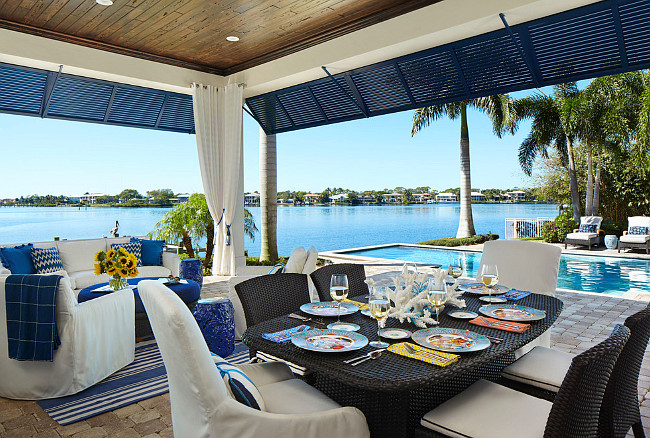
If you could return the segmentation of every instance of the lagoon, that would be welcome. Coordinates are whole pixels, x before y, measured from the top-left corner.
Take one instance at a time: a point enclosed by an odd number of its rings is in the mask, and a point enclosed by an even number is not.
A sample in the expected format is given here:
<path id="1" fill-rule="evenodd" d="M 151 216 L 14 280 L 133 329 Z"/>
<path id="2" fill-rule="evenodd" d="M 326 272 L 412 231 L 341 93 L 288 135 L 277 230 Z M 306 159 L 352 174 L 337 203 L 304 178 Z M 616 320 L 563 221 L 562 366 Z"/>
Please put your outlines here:
<path id="1" fill-rule="evenodd" d="M 457 229 L 460 208 L 458 204 L 427 204 L 403 206 L 314 206 L 306 207 L 278 206 L 278 250 L 280 255 L 289 255 L 292 249 L 298 246 L 314 245 L 320 251 L 324 251 L 400 242 L 413 243 L 436 238 L 454 236 Z M 52 240 L 54 236 L 71 239 L 96 238 L 108 234 L 117 219 L 120 224 L 120 235 L 144 235 L 152 230 L 168 209 L 164 208 L 0 207 L 0 244 L 33 242 Z M 477 234 L 491 232 L 503 236 L 506 218 L 522 218 L 553 217 L 557 215 L 557 206 L 549 204 L 475 204 L 472 209 Z M 260 236 L 253 242 L 246 238 L 245 247 L 253 257 L 260 254 Z M 259 229 L 260 219 L 260 207 L 249 207 Z"/>

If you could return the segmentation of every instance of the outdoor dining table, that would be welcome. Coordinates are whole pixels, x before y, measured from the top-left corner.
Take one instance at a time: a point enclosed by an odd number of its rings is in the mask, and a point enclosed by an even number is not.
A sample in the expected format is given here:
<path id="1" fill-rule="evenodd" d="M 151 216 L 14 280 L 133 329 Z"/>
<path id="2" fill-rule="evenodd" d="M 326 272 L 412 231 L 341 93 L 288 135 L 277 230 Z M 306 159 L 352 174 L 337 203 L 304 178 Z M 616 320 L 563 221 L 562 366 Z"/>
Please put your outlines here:
<path id="1" fill-rule="evenodd" d="M 514 361 L 514 352 L 549 329 L 559 315 L 563 307 L 562 301 L 554 297 L 537 294 L 532 294 L 513 303 L 546 311 L 546 318 L 530 323 L 530 328 L 521 334 L 471 324 L 466 320 L 453 319 L 444 312 L 440 317 L 440 327 L 470 330 L 477 333 L 504 339 L 499 343 L 492 343 L 486 350 L 470 353 L 460 353 L 461 359 L 445 368 L 385 351 L 378 359 L 367 361 L 357 366 L 346 365 L 343 361 L 375 350 L 370 345 L 356 351 L 322 353 L 301 349 L 290 342 L 277 343 L 264 339 L 261 335 L 294 327 L 304 323 L 298 320 L 283 316 L 249 327 L 243 335 L 243 341 L 250 349 L 252 358 L 256 351 L 262 351 L 278 358 L 304 367 L 313 372 L 310 376 L 309 382 L 340 404 L 357 407 L 365 413 L 372 437 L 411 437 L 424 413 L 460 392 L 479 379 L 497 380 L 501 369 Z M 356 323 L 362 327 L 357 331 L 371 340 L 377 340 L 377 321 L 358 312 L 351 315 L 340 317 L 342 321 Z M 485 305 L 475 296 L 465 294 L 466 310 L 477 312 L 480 306 Z M 385 327 L 399 327 L 415 332 L 419 328 L 410 323 L 400 323 L 398 319 L 388 318 Z M 389 342 L 394 343 L 411 340 L 405 339 Z M 322 318 L 329 323 L 334 318 Z"/>

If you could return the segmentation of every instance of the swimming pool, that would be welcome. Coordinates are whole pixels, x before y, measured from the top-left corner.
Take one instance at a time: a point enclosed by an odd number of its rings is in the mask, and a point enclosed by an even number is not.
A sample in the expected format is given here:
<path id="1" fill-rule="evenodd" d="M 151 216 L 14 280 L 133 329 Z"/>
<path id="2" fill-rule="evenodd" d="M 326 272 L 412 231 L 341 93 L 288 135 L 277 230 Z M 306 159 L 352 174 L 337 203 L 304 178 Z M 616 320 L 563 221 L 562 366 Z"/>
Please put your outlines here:
<path id="1" fill-rule="evenodd" d="M 650 292 L 650 260 L 613 257 L 599 257 L 568 254 L 563 254 L 560 263 L 558 281 L 558 288 L 620 296 L 629 291 L 634 292 Z M 465 255 L 466 263 L 466 272 L 462 275 L 476 278 L 482 252 L 452 250 L 395 245 L 383 247 L 361 250 L 344 251 L 345 254 L 360 256 L 409 261 L 420 263 L 447 265 L 449 252 L 457 252 Z"/>

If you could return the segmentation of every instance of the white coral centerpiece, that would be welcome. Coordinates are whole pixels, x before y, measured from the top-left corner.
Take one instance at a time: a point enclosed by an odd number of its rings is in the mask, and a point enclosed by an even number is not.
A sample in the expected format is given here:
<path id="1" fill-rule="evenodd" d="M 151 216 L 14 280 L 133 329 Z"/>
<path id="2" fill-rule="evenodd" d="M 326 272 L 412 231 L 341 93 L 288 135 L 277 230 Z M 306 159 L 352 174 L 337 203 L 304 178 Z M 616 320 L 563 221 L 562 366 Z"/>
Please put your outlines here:
<path id="1" fill-rule="evenodd" d="M 391 308 L 388 316 L 398 319 L 402 322 L 407 321 L 412 323 L 421 328 L 426 328 L 427 324 L 432 325 L 437 324 L 429 307 L 427 291 L 432 288 L 439 289 L 443 287 L 447 290 L 447 303 L 459 307 L 465 307 L 465 302 L 459 298 L 460 292 L 456 292 L 457 280 L 451 287 L 445 283 L 447 271 L 442 269 L 433 269 L 432 278 L 428 278 L 427 274 L 418 272 L 410 272 L 405 264 L 400 275 L 392 278 L 394 290 L 388 290 L 388 295 L 391 302 Z M 367 279 L 366 282 L 370 288 L 377 288 L 374 279 Z"/>

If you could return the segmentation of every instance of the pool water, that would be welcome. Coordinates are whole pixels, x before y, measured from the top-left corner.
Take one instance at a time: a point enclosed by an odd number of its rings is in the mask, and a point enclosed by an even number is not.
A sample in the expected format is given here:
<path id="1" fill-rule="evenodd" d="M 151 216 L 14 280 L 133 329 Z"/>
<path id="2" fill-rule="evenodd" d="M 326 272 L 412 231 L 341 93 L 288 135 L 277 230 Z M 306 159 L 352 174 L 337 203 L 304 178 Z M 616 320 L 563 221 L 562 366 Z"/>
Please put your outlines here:
<path id="1" fill-rule="evenodd" d="M 599 257 L 568 254 L 563 254 L 560 263 L 558 281 L 558 288 L 620 296 L 629 291 L 634 292 L 650 292 L 650 260 L 610 257 Z M 447 265 L 449 252 L 457 252 L 465 255 L 466 263 L 466 272 L 462 275 L 470 277 L 476 277 L 482 253 L 478 252 L 413 247 L 396 245 L 365 250 L 345 251 L 346 254 L 361 256 L 410 261 L 419 263 Z"/>

